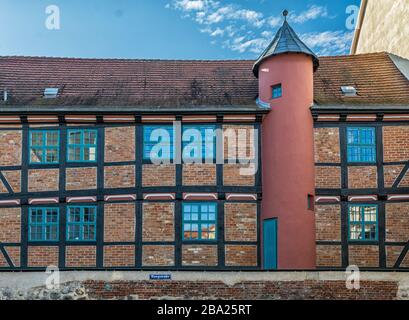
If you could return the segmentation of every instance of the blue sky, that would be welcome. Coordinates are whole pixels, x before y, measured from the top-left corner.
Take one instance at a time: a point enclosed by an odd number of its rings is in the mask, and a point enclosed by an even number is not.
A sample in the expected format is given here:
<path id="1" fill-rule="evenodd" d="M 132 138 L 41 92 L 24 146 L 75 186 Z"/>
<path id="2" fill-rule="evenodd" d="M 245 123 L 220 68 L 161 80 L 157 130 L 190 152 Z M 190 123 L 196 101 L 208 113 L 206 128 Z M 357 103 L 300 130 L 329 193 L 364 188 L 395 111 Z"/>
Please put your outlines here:
<path id="1" fill-rule="evenodd" d="M 282 22 L 281 11 L 287 8 L 290 12 L 290 23 L 303 40 L 319 55 L 332 55 L 348 53 L 353 33 L 352 28 L 346 23 L 351 14 L 346 12 L 349 6 L 359 6 L 361 0 L 184 0 L 0 0 L 0 55 L 60 56 L 69 57 L 182 59 L 255 59 L 271 40 Z M 60 30 L 50 30 L 46 28 L 46 8 L 51 5 L 55 5 L 59 8 L 60 18 Z"/>

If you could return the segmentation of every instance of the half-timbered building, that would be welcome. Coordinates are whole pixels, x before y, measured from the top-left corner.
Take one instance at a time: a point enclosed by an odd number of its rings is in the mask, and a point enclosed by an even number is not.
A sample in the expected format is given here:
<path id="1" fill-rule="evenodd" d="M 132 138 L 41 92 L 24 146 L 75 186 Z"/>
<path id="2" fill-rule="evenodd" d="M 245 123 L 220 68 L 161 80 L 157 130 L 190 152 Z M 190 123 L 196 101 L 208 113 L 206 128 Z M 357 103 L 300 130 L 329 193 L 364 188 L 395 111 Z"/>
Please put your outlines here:
<path id="1" fill-rule="evenodd" d="M 408 61 L 386 53 L 318 58 L 298 37 L 286 21 L 258 61 L 184 61 L 26 57 L 0 57 L 0 268 L 6 270 L 41 270 L 51 265 L 64 269 L 250 270 L 340 268 L 355 264 L 363 268 L 409 268 L 409 177 L 409 98 Z"/>

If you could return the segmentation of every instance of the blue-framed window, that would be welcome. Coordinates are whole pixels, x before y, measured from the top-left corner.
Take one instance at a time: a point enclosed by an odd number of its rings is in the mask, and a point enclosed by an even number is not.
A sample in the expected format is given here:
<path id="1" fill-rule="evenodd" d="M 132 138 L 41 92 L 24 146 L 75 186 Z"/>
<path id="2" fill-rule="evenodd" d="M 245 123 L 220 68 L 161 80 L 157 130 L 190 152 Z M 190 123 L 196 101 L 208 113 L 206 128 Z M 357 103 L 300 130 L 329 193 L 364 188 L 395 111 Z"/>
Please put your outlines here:
<path id="1" fill-rule="evenodd" d="M 29 132 L 30 164 L 50 164 L 59 162 L 59 130 L 30 130 Z"/>
<path id="2" fill-rule="evenodd" d="M 183 125 L 182 146 L 182 157 L 185 161 L 202 160 L 198 162 L 205 162 L 205 160 L 215 160 L 216 156 L 216 125 L 201 125 L 197 126 L 193 125 Z"/>
<path id="3" fill-rule="evenodd" d="M 201 203 L 183 203 L 183 240 L 198 240 L 196 241 L 206 240 L 215 241 L 217 238 L 217 203 L 208 203 L 205 202 Z"/>
<path id="4" fill-rule="evenodd" d="M 279 84 L 272 86 L 272 99 L 274 99 L 282 97 L 282 84 Z"/>
<path id="5" fill-rule="evenodd" d="M 377 205 L 350 205 L 348 214 L 349 224 L 349 240 L 356 241 L 374 241 L 378 240 L 378 220 Z"/>
<path id="6" fill-rule="evenodd" d="M 154 161 L 161 160 L 168 161 L 173 160 L 173 126 L 167 126 L 155 125 L 153 126 L 144 126 L 143 131 L 143 160 L 149 160 Z"/>
<path id="7" fill-rule="evenodd" d="M 96 220 L 97 206 L 68 206 L 67 209 L 67 241 L 96 241 Z"/>
<path id="8" fill-rule="evenodd" d="M 91 129 L 75 129 L 67 131 L 67 162 L 96 162 L 97 152 L 97 130 Z"/>
<path id="9" fill-rule="evenodd" d="M 369 163 L 376 162 L 376 146 L 375 127 L 365 127 L 361 128 L 353 127 L 348 127 L 347 130 L 347 154 L 348 162 L 367 162 Z"/>
<path id="10" fill-rule="evenodd" d="M 36 208 L 29 208 L 29 241 L 59 241 L 59 208 L 51 208 L 40 207 Z"/>

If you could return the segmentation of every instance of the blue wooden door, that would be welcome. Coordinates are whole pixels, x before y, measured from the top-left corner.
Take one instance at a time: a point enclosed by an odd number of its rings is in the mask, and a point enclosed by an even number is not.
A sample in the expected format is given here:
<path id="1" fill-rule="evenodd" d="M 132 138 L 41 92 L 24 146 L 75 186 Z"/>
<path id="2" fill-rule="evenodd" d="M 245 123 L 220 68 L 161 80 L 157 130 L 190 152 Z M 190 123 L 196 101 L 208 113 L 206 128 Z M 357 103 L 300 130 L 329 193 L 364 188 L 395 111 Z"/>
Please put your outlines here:
<path id="1" fill-rule="evenodd" d="M 264 220 L 263 225 L 263 256 L 264 266 L 263 266 L 265 270 L 273 270 L 277 269 L 277 219 L 267 219 L 269 220 Z"/>

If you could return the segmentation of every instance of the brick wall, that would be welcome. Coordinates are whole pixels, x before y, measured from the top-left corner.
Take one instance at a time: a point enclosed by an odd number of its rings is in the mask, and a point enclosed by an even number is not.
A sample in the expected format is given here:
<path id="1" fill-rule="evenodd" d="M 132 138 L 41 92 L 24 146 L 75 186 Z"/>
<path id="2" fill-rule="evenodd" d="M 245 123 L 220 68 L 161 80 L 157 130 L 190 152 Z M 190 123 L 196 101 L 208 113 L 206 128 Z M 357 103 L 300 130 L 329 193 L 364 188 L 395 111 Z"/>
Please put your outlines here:
<path id="1" fill-rule="evenodd" d="M 0 130 L 0 166 L 8 166 L 21 165 L 22 161 L 21 157 L 22 153 L 22 130 Z"/>
<path id="2" fill-rule="evenodd" d="M 394 183 L 398 177 L 404 167 L 403 165 L 387 165 L 385 166 L 384 167 L 384 185 L 389 188 L 392 187 Z"/>
<path id="3" fill-rule="evenodd" d="M 2 171 L 2 173 L 5 178 L 9 184 L 12 189 L 14 193 L 19 193 L 21 190 L 21 171 L 19 170 L 11 170 L 9 171 Z"/>
<path id="4" fill-rule="evenodd" d="M 226 203 L 224 207 L 225 219 L 225 241 L 257 241 L 257 205 L 254 203 Z"/>
<path id="5" fill-rule="evenodd" d="M 391 267 L 390 268 L 394 267 L 394 266 L 398 259 L 404 248 L 403 246 L 386 246 L 386 259 L 387 267 Z M 406 254 L 400 265 L 400 267 L 407 268 L 409 268 L 409 255 L 407 254 Z"/>
<path id="6" fill-rule="evenodd" d="M 354 166 L 352 167 L 348 167 L 348 188 L 353 189 L 377 188 L 377 167 L 373 166 Z"/>
<path id="7" fill-rule="evenodd" d="M 255 133 L 253 125 L 229 125 L 225 124 L 227 125 L 223 125 L 224 139 L 224 158 L 227 159 L 231 158 L 234 159 L 254 159 L 255 155 L 255 148 L 254 139 Z M 229 135 L 232 134 L 232 136 Z"/>
<path id="8" fill-rule="evenodd" d="M 314 128 L 315 162 L 318 163 L 341 163 L 340 156 L 339 128 Z"/>
<path id="9" fill-rule="evenodd" d="M 135 127 L 113 127 L 105 128 L 105 162 L 116 162 L 135 161 Z"/>
<path id="10" fill-rule="evenodd" d="M 341 168 L 339 167 L 325 166 L 316 166 L 315 169 L 315 187 L 318 189 L 340 189 L 341 187 Z"/>
<path id="11" fill-rule="evenodd" d="M 315 208 L 316 234 L 316 241 L 341 241 L 341 209 L 340 205 L 316 205 Z"/>
<path id="12" fill-rule="evenodd" d="M 175 165 L 170 164 L 162 165 L 144 164 L 142 172 L 142 183 L 144 187 L 172 186 L 176 186 L 176 169 Z"/>
<path id="13" fill-rule="evenodd" d="M 66 246 L 66 254 L 65 258 L 67 267 L 96 267 L 96 246 Z"/>
<path id="14" fill-rule="evenodd" d="M 164 241 L 173 241 L 175 237 L 174 232 L 174 203 L 143 203 L 143 241 L 159 242 Z"/>
<path id="15" fill-rule="evenodd" d="M 21 230 L 21 208 L 0 208 L 0 242 L 20 242 Z"/>
<path id="16" fill-rule="evenodd" d="M 360 290 L 350 290 L 345 287 L 345 280 L 313 280 L 307 279 L 299 281 L 293 280 L 280 281 L 274 280 L 265 280 L 251 281 L 247 279 L 230 285 L 219 280 L 209 281 L 120 281 L 110 281 L 107 287 L 107 282 L 91 280 L 85 282 L 86 289 L 91 299 L 122 299 L 131 295 L 139 299 L 159 300 L 171 297 L 180 300 L 198 299 L 249 300 L 270 300 L 274 299 L 285 300 L 369 300 L 395 300 L 398 295 L 398 284 L 397 280 L 387 281 L 360 281 Z"/>
<path id="17" fill-rule="evenodd" d="M 39 267 L 58 266 L 59 247 L 55 246 L 28 246 L 28 267 Z"/>
<path id="18" fill-rule="evenodd" d="M 30 169 L 28 172 L 28 188 L 29 192 L 37 192 L 54 191 L 58 191 L 59 187 L 59 169 Z"/>
<path id="19" fill-rule="evenodd" d="M 108 245 L 104 246 L 103 255 L 104 253 L 103 262 L 104 267 L 130 267 L 135 266 L 135 245 Z"/>
<path id="20" fill-rule="evenodd" d="M 174 257 L 175 258 L 174 245 L 144 245 L 142 251 L 142 266 L 173 266 L 175 263 Z"/>
<path id="21" fill-rule="evenodd" d="M 409 126 L 383 126 L 383 138 L 384 160 L 385 162 L 408 161 L 409 159 Z"/>
<path id="22" fill-rule="evenodd" d="M 216 266 L 218 262 L 217 245 L 182 245 L 182 266 Z"/>
<path id="23" fill-rule="evenodd" d="M 401 181 L 398 186 L 399 187 L 409 187 L 409 171 L 407 171 L 403 177 Z"/>
<path id="24" fill-rule="evenodd" d="M 243 168 L 249 168 L 249 165 L 235 164 L 225 164 L 223 170 L 223 184 L 226 186 L 254 186 L 255 184 L 255 175 L 247 175 L 241 174 L 240 169 Z"/>
<path id="25" fill-rule="evenodd" d="M 317 267 L 341 267 L 342 263 L 342 261 L 341 257 L 342 253 L 341 246 L 339 245 L 317 245 L 316 248 L 317 264 L 316 262 Z"/>
<path id="26" fill-rule="evenodd" d="M 257 246 L 253 245 L 225 245 L 225 262 L 226 266 L 257 266 Z"/>
<path id="27" fill-rule="evenodd" d="M 408 241 L 409 237 L 409 203 L 389 203 L 385 205 L 386 217 L 386 241 L 404 242 Z"/>
<path id="28" fill-rule="evenodd" d="M 359 267 L 379 267 L 379 250 L 378 246 L 372 245 L 349 245 L 349 265 L 356 265 Z"/>
<path id="29" fill-rule="evenodd" d="M 104 242 L 131 242 L 135 241 L 135 230 L 136 226 L 135 209 L 135 203 L 113 203 L 109 204 L 107 202 L 104 206 Z"/>
<path id="30" fill-rule="evenodd" d="M 5 246 L 4 248 L 12 262 L 15 267 L 19 267 L 20 265 L 20 247 L 16 246 Z M 9 267 L 9 264 L 8 264 L 6 259 L 1 251 L 0 252 L 0 267 Z"/>
<path id="31" fill-rule="evenodd" d="M 216 164 L 184 164 L 183 167 L 183 185 L 194 186 L 199 186 L 216 185 Z"/>
<path id="32" fill-rule="evenodd" d="M 97 167 L 85 167 L 83 168 L 66 168 L 66 190 L 88 190 L 97 188 Z"/>
<path id="33" fill-rule="evenodd" d="M 105 166 L 104 171 L 104 188 L 126 188 L 135 187 L 135 166 Z"/>

